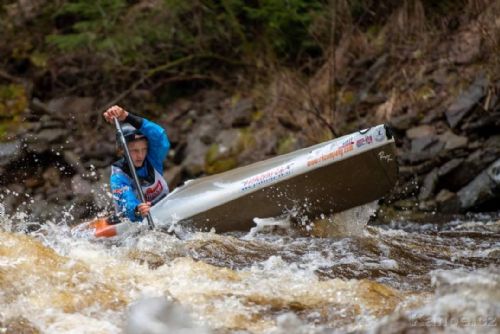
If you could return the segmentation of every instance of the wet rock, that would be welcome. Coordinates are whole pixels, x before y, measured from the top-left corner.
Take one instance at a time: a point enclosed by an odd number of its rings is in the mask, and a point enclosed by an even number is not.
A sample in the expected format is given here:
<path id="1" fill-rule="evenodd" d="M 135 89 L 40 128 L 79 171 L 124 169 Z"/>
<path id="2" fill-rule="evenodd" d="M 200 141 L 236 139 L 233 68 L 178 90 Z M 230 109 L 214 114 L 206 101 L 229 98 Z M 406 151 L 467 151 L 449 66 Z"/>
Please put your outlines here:
<path id="1" fill-rule="evenodd" d="M 416 165 L 410 166 L 401 165 L 399 168 L 399 173 L 402 179 L 407 179 L 415 175 L 419 175 L 427 173 L 437 166 L 437 165 L 436 161 L 432 160 L 428 160 Z"/>
<path id="2" fill-rule="evenodd" d="M 48 115 L 44 115 L 39 119 L 40 128 L 46 129 L 57 128 L 64 128 L 64 124 L 62 120 L 52 118 L 52 117 Z"/>
<path id="3" fill-rule="evenodd" d="M 446 131 L 446 132 L 440 135 L 439 136 L 439 140 L 444 143 L 444 149 L 447 150 L 453 150 L 459 148 L 466 147 L 468 142 L 468 138 L 463 136 L 456 135 L 452 132 L 450 131 Z"/>
<path id="4" fill-rule="evenodd" d="M 490 156 L 486 150 L 478 149 L 467 156 L 460 166 L 460 167 L 450 169 L 441 179 L 447 188 L 453 191 L 457 191 L 459 190 L 470 182 L 490 164 L 495 160 L 497 156 Z"/>
<path id="5" fill-rule="evenodd" d="M 200 175 L 204 171 L 205 161 L 205 156 L 207 152 L 209 147 L 201 141 L 197 134 L 192 133 L 188 137 L 188 144 L 185 151 L 186 158 L 184 160 L 182 164 L 183 168 L 185 169 L 189 176 L 194 177 Z"/>
<path id="6" fill-rule="evenodd" d="M 63 139 L 67 137 L 68 133 L 66 129 L 42 129 L 39 133 L 33 134 L 27 134 L 23 139 L 26 145 L 26 149 L 37 154 L 41 154 L 51 149 L 53 143 L 62 142 Z"/>
<path id="7" fill-rule="evenodd" d="M 12 142 L 0 143 L 0 166 L 5 166 L 11 163 L 20 157 L 21 153 L 21 145 L 19 141 L 14 141 Z"/>
<path id="8" fill-rule="evenodd" d="M 453 171 L 457 168 L 463 163 L 464 159 L 452 159 L 444 164 L 440 167 L 438 172 L 438 176 L 441 177 L 448 175 L 449 173 Z"/>
<path id="9" fill-rule="evenodd" d="M 457 173 L 460 169 L 459 167 L 463 166 L 464 162 L 464 158 L 459 158 L 450 160 L 441 166 L 438 171 L 438 175 L 440 184 L 444 187 L 451 190 L 456 191 L 460 189 L 464 185 L 461 180 L 456 178 Z"/>
<path id="10" fill-rule="evenodd" d="M 187 137 L 187 145 L 183 153 L 185 158 L 181 165 L 190 177 L 194 177 L 199 175 L 205 171 L 206 162 L 206 157 L 210 149 L 212 157 L 215 150 L 217 152 L 216 156 L 227 151 L 231 153 L 232 147 L 238 143 L 239 130 L 236 129 L 222 130 L 223 125 L 217 117 L 213 114 L 208 114 L 201 117 Z"/>
<path id="11" fill-rule="evenodd" d="M 70 115 L 75 116 L 78 120 L 82 120 L 92 114 L 91 111 L 93 110 L 94 98 L 90 97 L 82 97 L 68 96 L 50 100 L 47 105 L 48 110 L 50 111 L 52 115 Z"/>
<path id="12" fill-rule="evenodd" d="M 484 202 L 499 196 L 498 191 L 500 188 L 500 159 L 498 159 L 466 186 L 460 190 L 457 194 L 460 201 L 461 208 L 464 210 L 477 206 Z"/>
<path id="13" fill-rule="evenodd" d="M 236 129 L 222 130 L 217 137 L 214 144 L 211 145 L 205 156 L 205 171 L 210 174 L 216 174 L 233 168 L 237 166 L 237 155 L 242 147 L 241 139 L 242 135 L 240 131 Z"/>
<path id="14" fill-rule="evenodd" d="M 441 141 L 436 137 L 423 137 L 412 140 L 411 145 L 411 150 L 407 157 L 410 161 L 415 162 L 419 162 L 425 160 L 432 159 L 438 155 L 445 147 L 445 143 Z"/>
<path id="15" fill-rule="evenodd" d="M 460 127 L 463 132 L 484 132 L 483 133 L 499 132 L 500 126 L 500 110 L 496 112 L 484 112 L 482 111 L 477 113 L 473 119 L 469 119 Z"/>
<path id="16" fill-rule="evenodd" d="M 219 133 L 216 138 L 215 142 L 219 147 L 219 154 L 223 154 L 227 152 L 231 154 L 238 150 L 240 145 L 241 133 L 238 129 L 229 129 L 228 130 L 224 130 Z"/>
<path id="17" fill-rule="evenodd" d="M 436 198 L 436 202 L 438 207 L 441 212 L 448 213 L 453 213 L 458 211 L 459 209 L 459 203 L 456 194 L 446 189 L 442 189 L 437 195 Z"/>
<path id="18" fill-rule="evenodd" d="M 411 139 L 411 140 L 424 137 L 433 137 L 436 133 L 434 126 L 428 125 L 422 125 L 420 126 L 414 127 L 407 130 L 406 133 L 407 138 Z"/>
<path id="19" fill-rule="evenodd" d="M 423 184 L 420 190 L 419 196 L 419 200 L 425 200 L 429 199 L 434 192 L 436 185 L 438 181 L 438 169 L 436 168 L 429 173 L 428 173 L 424 179 Z"/>
<path id="20" fill-rule="evenodd" d="M 267 128 L 261 128 L 244 132 L 242 136 L 242 145 L 245 149 L 237 154 L 240 165 L 246 165 L 254 162 L 263 160 L 274 154 L 274 148 L 276 147 L 278 139 L 277 133 L 271 129 Z"/>
<path id="21" fill-rule="evenodd" d="M 500 159 L 499 159 L 489 167 L 486 171 L 489 177 L 494 181 L 496 185 L 500 185 Z"/>
<path id="22" fill-rule="evenodd" d="M 60 141 L 61 139 L 66 137 L 68 133 L 65 129 L 44 129 L 37 134 L 36 133 L 37 140 L 45 142 L 52 143 Z"/>
<path id="23" fill-rule="evenodd" d="M 407 112 L 405 113 L 397 116 L 391 117 L 389 121 L 389 125 L 393 128 L 397 130 L 406 130 L 410 128 L 413 124 L 417 123 L 418 117 L 415 112 Z"/>
<path id="24" fill-rule="evenodd" d="M 480 75 L 474 82 L 474 83 L 455 100 L 445 113 L 447 121 L 452 128 L 456 127 L 456 126 L 468 112 L 470 112 L 475 105 L 486 95 L 486 90 L 488 83 L 488 81 L 484 75 Z"/>

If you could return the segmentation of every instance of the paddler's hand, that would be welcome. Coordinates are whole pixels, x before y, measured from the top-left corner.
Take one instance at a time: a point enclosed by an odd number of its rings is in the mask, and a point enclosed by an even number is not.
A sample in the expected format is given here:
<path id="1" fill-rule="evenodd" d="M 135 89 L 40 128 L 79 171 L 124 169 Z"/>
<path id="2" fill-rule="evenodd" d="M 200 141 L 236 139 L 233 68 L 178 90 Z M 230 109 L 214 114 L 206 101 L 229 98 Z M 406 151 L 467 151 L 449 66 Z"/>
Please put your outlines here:
<path id="1" fill-rule="evenodd" d="M 107 122 L 111 123 L 112 125 L 114 122 L 114 118 L 116 118 L 120 121 L 124 121 L 128 115 L 128 112 L 124 109 L 117 105 L 114 105 L 106 110 L 103 114 L 103 115 Z"/>
<path id="2" fill-rule="evenodd" d="M 151 206 L 151 202 L 140 203 L 136 208 L 136 212 L 137 212 L 143 217 L 147 216 L 148 212 L 149 213 Z"/>

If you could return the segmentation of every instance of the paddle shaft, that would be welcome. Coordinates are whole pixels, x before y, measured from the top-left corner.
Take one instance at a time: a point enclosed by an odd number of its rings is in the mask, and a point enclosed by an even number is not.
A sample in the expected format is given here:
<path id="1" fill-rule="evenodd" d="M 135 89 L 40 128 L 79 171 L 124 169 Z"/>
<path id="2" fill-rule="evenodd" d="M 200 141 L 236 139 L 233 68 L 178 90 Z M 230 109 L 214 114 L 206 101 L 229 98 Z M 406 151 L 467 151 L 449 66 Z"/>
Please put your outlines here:
<path id="1" fill-rule="evenodd" d="M 115 116 L 114 120 L 117 132 L 118 132 L 121 144 L 124 150 L 124 154 L 126 159 L 136 187 L 140 199 L 142 203 L 146 202 L 136 171 L 135 167 L 131 158 L 129 150 L 119 121 Z M 153 219 L 149 211 L 146 217 L 148 222 L 149 229 L 153 229 L 155 226 Z"/>

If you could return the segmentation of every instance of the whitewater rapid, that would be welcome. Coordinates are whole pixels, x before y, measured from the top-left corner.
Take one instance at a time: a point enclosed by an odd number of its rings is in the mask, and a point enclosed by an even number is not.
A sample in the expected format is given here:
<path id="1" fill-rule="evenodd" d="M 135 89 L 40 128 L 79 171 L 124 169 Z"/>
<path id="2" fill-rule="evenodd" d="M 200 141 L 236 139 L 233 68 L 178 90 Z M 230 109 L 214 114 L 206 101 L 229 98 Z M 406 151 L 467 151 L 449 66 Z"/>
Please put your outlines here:
<path id="1" fill-rule="evenodd" d="M 419 329 L 428 332 L 498 333 L 499 329 L 500 301 L 500 220 L 454 221 L 441 225 L 396 222 L 388 227 L 366 226 L 367 217 L 373 210 L 373 206 L 366 206 L 334 217 L 311 222 L 303 221 L 307 229 L 295 229 L 289 220 L 258 220 L 259 225 L 250 233 L 235 233 L 220 235 L 213 233 L 190 233 L 182 241 L 161 232 L 138 229 L 119 239 L 98 241 L 72 234 L 66 223 L 46 221 L 35 231 L 27 232 L 34 223 L 27 215 L 0 213 L 0 333 L 27 331 L 46 333 L 339 333 L 347 332 L 380 333 Z M 309 236 L 305 231 L 316 233 L 316 237 Z"/>

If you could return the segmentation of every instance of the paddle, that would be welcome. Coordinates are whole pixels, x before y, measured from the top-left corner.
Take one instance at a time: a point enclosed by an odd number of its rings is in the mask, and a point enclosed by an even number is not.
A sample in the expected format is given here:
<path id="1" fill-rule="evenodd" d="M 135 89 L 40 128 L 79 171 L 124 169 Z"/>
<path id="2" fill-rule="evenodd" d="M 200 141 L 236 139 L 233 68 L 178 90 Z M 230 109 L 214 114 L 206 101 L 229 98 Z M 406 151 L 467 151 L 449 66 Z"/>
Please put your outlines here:
<path id="1" fill-rule="evenodd" d="M 125 154 L 124 154 L 128 164 L 131 173 L 133 177 L 134 183 L 139 194 L 140 199 L 142 203 L 146 203 L 145 198 L 136 172 L 135 167 L 131 158 L 125 138 L 119 121 L 115 116 L 114 120 L 119 139 L 124 150 Z M 149 229 L 153 229 L 155 226 L 153 219 L 150 213 L 148 211 L 147 218 Z"/>

